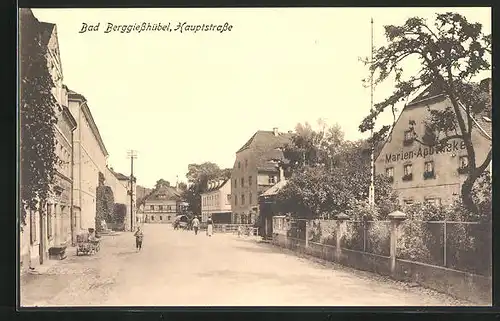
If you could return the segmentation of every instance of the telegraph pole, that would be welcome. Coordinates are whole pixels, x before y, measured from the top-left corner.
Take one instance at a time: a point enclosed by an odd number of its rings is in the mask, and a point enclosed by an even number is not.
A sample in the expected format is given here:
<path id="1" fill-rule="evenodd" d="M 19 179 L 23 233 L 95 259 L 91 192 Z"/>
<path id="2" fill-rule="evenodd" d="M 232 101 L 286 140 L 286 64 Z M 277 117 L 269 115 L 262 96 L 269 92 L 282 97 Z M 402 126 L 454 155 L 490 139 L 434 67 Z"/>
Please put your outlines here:
<path id="1" fill-rule="evenodd" d="M 134 181 L 133 172 L 133 163 L 135 158 L 137 158 L 137 152 L 134 150 L 129 150 L 128 153 L 128 157 L 129 157 L 131 161 L 131 165 L 130 184 L 130 208 L 131 212 L 130 213 L 130 217 L 131 231 L 133 231 L 133 195 L 134 197 L 133 188 L 133 179 Z"/>
<path id="2" fill-rule="evenodd" d="M 374 176 L 374 145 L 375 143 L 373 139 L 374 134 L 374 130 L 372 126 L 371 133 L 371 146 L 370 163 L 371 177 L 369 191 L 369 205 L 373 207 L 375 203 L 375 199 Z M 372 69 L 371 73 L 370 82 L 371 107 L 371 112 L 373 112 L 374 89 L 373 82 L 374 72 Z M 370 64 L 373 64 L 374 45 L 373 40 L 374 36 L 373 35 L 373 18 L 371 18 L 371 59 Z"/>

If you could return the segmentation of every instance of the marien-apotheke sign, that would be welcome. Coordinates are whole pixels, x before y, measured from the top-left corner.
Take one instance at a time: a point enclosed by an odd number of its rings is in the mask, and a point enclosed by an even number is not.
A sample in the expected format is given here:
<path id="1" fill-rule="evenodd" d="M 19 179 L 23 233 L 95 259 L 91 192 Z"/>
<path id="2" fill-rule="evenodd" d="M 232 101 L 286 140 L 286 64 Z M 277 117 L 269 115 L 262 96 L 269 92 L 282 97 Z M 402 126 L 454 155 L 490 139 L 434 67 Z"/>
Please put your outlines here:
<path id="1" fill-rule="evenodd" d="M 420 147 L 417 149 L 410 151 L 402 151 L 399 153 L 390 153 L 385 155 L 385 161 L 386 163 L 402 161 L 403 160 L 410 160 L 414 158 L 422 157 L 426 157 L 430 155 L 437 154 L 448 153 L 466 149 L 464 141 L 459 142 L 455 141 L 447 144 L 439 148 L 429 147 Z"/>

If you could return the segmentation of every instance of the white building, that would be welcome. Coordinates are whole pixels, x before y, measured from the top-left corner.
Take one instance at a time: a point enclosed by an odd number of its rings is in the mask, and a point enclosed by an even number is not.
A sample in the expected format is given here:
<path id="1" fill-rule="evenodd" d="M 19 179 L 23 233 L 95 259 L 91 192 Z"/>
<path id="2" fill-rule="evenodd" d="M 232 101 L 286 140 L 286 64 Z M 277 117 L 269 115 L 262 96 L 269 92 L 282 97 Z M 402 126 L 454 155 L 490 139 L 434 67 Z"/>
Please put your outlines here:
<path id="1" fill-rule="evenodd" d="M 74 213 L 76 225 L 74 231 L 85 230 L 89 228 L 95 228 L 96 200 L 96 190 L 98 185 L 99 173 L 105 174 L 108 154 L 92 115 L 87 102 L 84 96 L 68 89 L 69 108 L 77 123 L 77 128 L 73 134 L 74 161 L 73 172 L 74 176 L 73 197 Z"/>
<path id="2" fill-rule="evenodd" d="M 206 222 L 209 215 L 215 223 L 231 223 L 231 179 L 226 179 L 224 180 L 217 180 L 208 182 L 206 191 L 201 196 L 202 222 Z"/>

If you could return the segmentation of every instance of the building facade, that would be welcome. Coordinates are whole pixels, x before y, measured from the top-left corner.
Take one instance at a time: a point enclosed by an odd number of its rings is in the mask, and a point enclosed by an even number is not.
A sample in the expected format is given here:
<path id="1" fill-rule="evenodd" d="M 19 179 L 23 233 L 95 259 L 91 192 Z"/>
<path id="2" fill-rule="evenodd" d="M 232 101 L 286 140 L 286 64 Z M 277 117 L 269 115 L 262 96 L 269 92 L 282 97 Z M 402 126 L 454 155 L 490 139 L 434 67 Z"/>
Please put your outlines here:
<path id="1" fill-rule="evenodd" d="M 114 202 L 126 205 L 127 210 L 125 218 L 125 230 L 130 231 L 133 227 L 130 226 L 131 217 L 129 216 L 132 210 L 133 222 L 137 221 L 136 214 L 136 205 L 135 194 L 136 196 L 135 187 L 136 187 L 135 180 L 135 176 L 132 185 L 132 189 L 130 189 L 130 178 L 121 173 L 115 172 L 113 168 L 107 166 L 105 176 L 105 185 L 109 186 L 113 190 Z M 132 205 L 130 198 L 132 192 Z"/>
<path id="2" fill-rule="evenodd" d="M 143 214 L 145 223 L 155 223 L 162 224 L 173 223 L 177 215 L 182 214 L 182 204 L 183 204 L 180 192 L 174 187 L 167 185 L 162 185 L 145 197 L 144 202 L 144 209 Z"/>
<path id="3" fill-rule="evenodd" d="M 203 223 L 207 222 L 208 217 L 211 217 L 214 223 L 231 223 L 231 179 L 224 180 L 209 181 L 205 192 L 201 194 L 201 220 Z"/>
<path id="4" fill-rule="evenodd" d="M 21 232 L 20 239 L 20 256 L 22 268 L 35 267 L 39 264 L 43 264 L 48 257 L 48 252 L 51 247 L 63 247 L 71 245 L 72 215 L 72 191 L 73 177 L 72 173 L 73 151 L 72 136 L 77 125 L 68 108 L 67 93 L 63 85 L 63 75 L 59 49 L 56 24 L 39 22 L 30 9 L 22 9 L 20 13 L 22 20 L 29 19 L 37 26 L 41 37 L 41 44 L 46 50 L 47 68 L 52 78 L 54 86 L 51 90 L 56 102 L 55 111 L 57 121 L 54 126 L 55 140 L 55 152 L 59 161 L 55 166 L 54 180 L 50 187 L 49 196 L 43 210 L 35 212 L 30 212 L 27 216 L 27 221 Z"/>
<path id="5" fill-rule="evenodd" d="M 74 232 L 76 233 L 81 230 L 86 230 L 89 228 L 95 228 L 96 200 L 96 190 L 98 186 L 99 173 L 105 176 L 108 153 L 103 142 L 88 105 L 88 103 L 84 96 L 74 91 L 68 89 L 69 108 L 77 123 L 77 128 L 74 133 L 73 138 L 74 161 L 73 172 L 74 176 L 73 193 L 73 199 L 75 218 L 75 225 Z"/>
<path id="6" fill-rule="evenodd" d="M 290 143 L 292 135 L 290 132 L 286 133 L 280 133 L 276 127 L 271 131 L 257 131 L 236 153 L 236 157 L 231 176 L 231 199 L 232 223 L 255 223 L 258 217 L 258 197 L 266 190 L 278 182 L 279 178 L 279 172 L 274 160 L 284 160 L 282 148 Z"/>
<path id="7" fill-rule="evenodd" d="M 430 88 L 415 99 L 404 108 L 380 153 L 376 159 L 375 166 L 376 174 L 385 174 L 391 177 L 394 190 L 398 193 L 400 202 L 408 204 L 427 201 L 437 204 L 448 204 L 458 198 L 461 192 L 461 187 L 467 176 L 465 168 L 468 164 L 467 153 L 464 142 L 460 139 L 451 139 L 442 150 L 423 145 L 414 137 L 409 129 L 409 121 L 415 121 L 415 131 L 418 137 L 423 137 L 426 132 L 425 120 L 430 116 L 430 110 L 443 110 L 447 107 L 452 106 L 449 98 Z M 473 122 L 472 141 L 475 148 L 476 158 L 476 164 L 481 164 L 486 158 L 488 152 L 491 148 L 491 124 L 482 119 L 478 119 Z M 462 115 L 466 117 L 465 110 Z"/>

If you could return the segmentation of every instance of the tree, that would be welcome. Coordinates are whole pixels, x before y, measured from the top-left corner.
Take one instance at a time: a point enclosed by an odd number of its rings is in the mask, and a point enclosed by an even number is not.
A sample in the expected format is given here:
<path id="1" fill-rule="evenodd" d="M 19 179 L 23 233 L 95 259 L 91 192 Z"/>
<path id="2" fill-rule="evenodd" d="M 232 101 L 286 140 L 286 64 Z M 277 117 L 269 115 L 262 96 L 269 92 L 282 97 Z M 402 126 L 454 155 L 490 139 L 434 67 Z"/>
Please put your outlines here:
<path id="1" fill-rule="evenodd" d="M 170 186 L 170 182 L 163 179 L 159 179 L 156 183 L 154 189 L 157 190 L 161 187 L 166 187 Z"/>
<path id="2" fill-rule="evenodd" d="M 55 152 L 55 125 L 57 121 L 56 114 L 57 103 L 51 91 L 54 86 L 52 78 L 47 67 L 47 48 L 43 45 L 39 23 L 29 9 L 20 9 L 20 139 L 20 155 L 21 217 L 21 221 L 25 224 L 26 210 L 35 210 L 39 208 L 43 208 L 49 194 L 50 186 L 53 182 L 56 164 L 60 161 Z"/>
<path id="3" fill-rule="evenodd" d="M 491 42 L 491 35 L 483 35 L 481 23 L 469 23 L 465 17 L 455 13 L 436 14 L 436 21 L 432 27 L 422 18 L 409 18 L 403 26 L 385 25 L 385 35 L 389 44 L 376 49 L 373 61 L 364 61 L 369 65 L 375 85 L 383 82 L 392 75 L 396 81 L 394 93 L 375 105 L 373 109 L 359 126 L 361 132 L 373 129 L 377 116 L 390 106 L 394 113 L 395 104 L 406 99 L 413 93 L 432 86 L 448 96 L 451 106 L 443 111 L 434 111 L 425 125 L 428 129 L 426 136 L 432 139 L 419 139 L 420 143 L 439 149 L 453 139 L 460 139 L 465 143 L 468 159 L 468 174 L 461 191 L 462 200 L 467 208 L 474 212 L 479 211 L 471 194 L 474 183 L 481 175 L 490 163 L 492 155 L 491 148 L 482 164 L 476 164 L 476 152 L 472 140 L 474 118 L 482 114 L 491 115 L 490 97 L 471 80 L 481 72 L 490 70 Z M 417 58 L 422 66 L 417 73 L 404 79 L 403 74 L 403 63 L 412 58 Z M 389 126 L 384 126 L 376 133 L 381 137 L 388 131 Z M 416 123 L 410 122 L 409 126 L 410 130 L 414 129 Z"/>
<path id="4" fill-rule="evenodd" d="M 210 162 L 206 162 L 201 164 L 188 164 L 188 172 L 186 176 L 190 185 L 183 195 L 186 201 L 189 205 L 189 210 L 194 213 L 201 213 L 201 194 L 205 191 L 208 181 L 215 179 L 226 179 L 230 177 L 231 169 L 227 169 L 221 170 L 218 165 Z"/>
<path id="5" fill-rule="evenodd" d="M 99 171 L 98 187 L 96 189 L 96 209 L 95 224 L 96 232 L 102 232 L 102 220 L 105 220 L 107 222 L 113 222 L 113 217 L 114 195 L 111 187 L 104 185 L 105 183 L 104 175 Z"/>
<path id="6" fill-rule="evenodd" d="M 185 192 L 187 189 L 188 188 L 186 183 L 182 182 L 181 181 L 178 185 L 178 187 L 181 191 Z"/>
<path id="7" fill-rule="evenodd" d="M 283 150 L 284 157 L 289 160 L 291 165 L 292 171 L 297 169 L 302 168 L 306 165 L 314 166 L 321 165 L 325 165 L 330 168 L 335 165 L 336 157 L 342 148 L 344 140 L 344 132 L 338 124 L 329 127 L 321 118 L 318 122 L 318 129 L 313 129 L 311 125 L 307 122 L 303 124 L 298 123 L 296 127 L 290 143 Z"/>
<path id="8" fill-rule="evenodd" d="M 368 197 L 368 191 L 370 183 L 370 156 L 367 141 L 348 142 L 344 143 L 344 149 L 337 154 L 337 161 L 334 167 L 330 168 L 323 166 L 304 166 L 301 171 L 296 171 L 277 195 L 278 205 L 282 212 L 288 212 L 300 217 L 315 218 L 324 213 L 336 214 L 350 210 L 355 202 L 364 202 Z M 396 197 L 387 178 L 383 176 L 377 176 L 374 181 L 377 192 L 375 202 L 381 204 L 388 200 L 395 202 Z"/>

